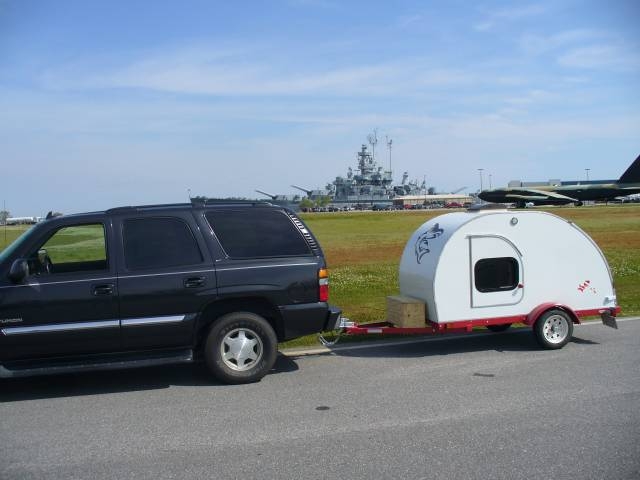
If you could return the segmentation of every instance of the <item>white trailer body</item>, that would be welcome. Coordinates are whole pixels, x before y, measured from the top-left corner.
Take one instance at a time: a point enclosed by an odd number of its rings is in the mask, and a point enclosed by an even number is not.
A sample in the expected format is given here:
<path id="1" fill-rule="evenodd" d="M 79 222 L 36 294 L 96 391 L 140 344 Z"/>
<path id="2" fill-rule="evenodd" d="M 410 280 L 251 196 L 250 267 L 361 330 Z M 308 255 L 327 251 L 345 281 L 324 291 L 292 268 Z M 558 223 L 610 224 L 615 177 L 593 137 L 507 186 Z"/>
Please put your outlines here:
<path id="1" fill-rule="evenodd" d="M 566 312 L 575 324 L 583 316 L 613 314 L 619 312 L 611 274 L 607 261 L 595 242 L 582 230 L 571 222 L 546 212 L 530 211 L 480 210 L 445 214 L 428 221 L 415 231 L 405 248 L 401 259 L 399 277 L 401 295 L 413 297 L 426 303 L 428 321 L 437 324 L 478 321 L 493 325 L 521 322 L 532 326 L 543 313 L 555 308 Z M 552 318 L 547 326 L 553 328 Z"/>

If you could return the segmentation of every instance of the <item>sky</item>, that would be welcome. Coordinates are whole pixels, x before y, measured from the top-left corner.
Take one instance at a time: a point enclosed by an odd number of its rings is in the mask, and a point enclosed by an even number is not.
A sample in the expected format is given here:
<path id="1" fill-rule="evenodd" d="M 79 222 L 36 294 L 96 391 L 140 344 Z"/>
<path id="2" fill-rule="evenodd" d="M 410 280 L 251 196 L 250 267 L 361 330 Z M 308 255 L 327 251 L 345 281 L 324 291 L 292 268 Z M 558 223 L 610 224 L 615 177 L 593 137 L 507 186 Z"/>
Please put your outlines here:
<path id="1" fill-rule="evenodd" d="M 451 0 L 411 1 L 266 0 L 262 1 L 32 0 L 0 0 L 0 199 L 13 216 L 42 215 L 50 210 L 73 213 L 127 205 L 184 202 L 191 196 L 260 198 L 255 189 L 274 194 L 296 194 L 293 184 L 310 189 L 321 188 L 356 165 L 356 153 L 375 129 L 377 133 L 376 158 L 400 182 L 403 172 L 441 192 L 506 186 L 510 180 L 544 180 L 617 179 L 640 152 L 640 3 L 636 0 L 587 1 L 565 0 L 520 2 Z"/>

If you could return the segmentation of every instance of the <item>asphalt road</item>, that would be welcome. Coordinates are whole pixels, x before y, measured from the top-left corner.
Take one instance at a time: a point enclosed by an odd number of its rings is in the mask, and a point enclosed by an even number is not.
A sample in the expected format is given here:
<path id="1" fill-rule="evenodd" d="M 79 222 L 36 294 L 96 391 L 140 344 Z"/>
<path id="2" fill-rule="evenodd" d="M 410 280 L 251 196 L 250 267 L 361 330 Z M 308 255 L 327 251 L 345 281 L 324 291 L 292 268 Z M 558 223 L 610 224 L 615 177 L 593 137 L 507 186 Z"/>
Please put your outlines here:
<path id="1" fill-rule="evenodd" d="M 280 355 L 274 372 L 257 384 L 241 386 L 213 385 L 203 369 L 190 366 L 12 380 L 0 382 L 0 479 L 200 478 L 326 478 L 357 479 L 386 478 L 417 479 L 640 479 L 640 321 L 625 321 L 617 331 L 598 325 L 576 327 L 574 341 L 559 351 L 540 351 L 529 332 L 510 332 L 458 338 L 439 338 L 412 344 L 341 350 L 331 354 L 292 358 Z"/>

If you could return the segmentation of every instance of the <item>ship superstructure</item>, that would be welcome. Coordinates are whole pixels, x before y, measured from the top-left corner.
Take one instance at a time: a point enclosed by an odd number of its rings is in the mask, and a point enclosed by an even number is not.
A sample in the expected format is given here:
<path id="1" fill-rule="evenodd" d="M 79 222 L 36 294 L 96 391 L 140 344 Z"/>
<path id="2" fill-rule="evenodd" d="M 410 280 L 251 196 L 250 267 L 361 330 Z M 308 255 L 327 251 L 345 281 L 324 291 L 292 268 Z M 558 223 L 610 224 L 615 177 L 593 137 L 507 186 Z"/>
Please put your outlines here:
<path id="1" fill-rule="evenodd" d="M 416 180 L 409 181 L 409 172 L 404 172 L 401 183 L 394 185 L 391 168 L 386 169 L 378 164 L 374 154 L 377 141 L 375 130 L 374 134 L 369 136 L 369 143 L 372 147 L 371 152 L 366 144 L 362 144 L 360 151 L 356 152 L 356 164 L 355 169 L 349 165 L 346 176 L 338 176 L 323 189 L 308 189 L 295 185 L 291 186 L 303 192 L 309 200 L 316 202 L 322 200 L 325 205 L 333 205 L 339 207 L 349 206 L 354 207 L 368 205 L 392 205 L 394 198 L 401 196 L 426 194 L 426 188 L 424 180 L 420 185 Z M 256 190 L 276 200 L 285 201 L 285 197 L 292 196 L 275 196 Z M 389 149 L 389 159 L 390 161 L 392 140 L 387 140 L 387 145 Z"/>
<path id="2" fill-rule="evenodd" d="M 367 145 L 363 144 L 357 155 L 357 166 L 355 172 L 352 166 L 348 168 L 346 177 L 338 176 L 322 190 L 309 190 L 293 185 L 293 187 L 305 192 L 310 200 L 316 200 L 323 196 L 329 196 L 332 204 L 367 204 L 375 203 L 390 204 L 396 196 L 415 195 L 424 192 L 425 186 L 424 182 L 420 185 L 415 181 L 408 181 L 409 175 L 405 171 L 400 185 L 394 185 L 391 170 L 386 170 L 378 164 L 372 152 L 369 151 Z"/>

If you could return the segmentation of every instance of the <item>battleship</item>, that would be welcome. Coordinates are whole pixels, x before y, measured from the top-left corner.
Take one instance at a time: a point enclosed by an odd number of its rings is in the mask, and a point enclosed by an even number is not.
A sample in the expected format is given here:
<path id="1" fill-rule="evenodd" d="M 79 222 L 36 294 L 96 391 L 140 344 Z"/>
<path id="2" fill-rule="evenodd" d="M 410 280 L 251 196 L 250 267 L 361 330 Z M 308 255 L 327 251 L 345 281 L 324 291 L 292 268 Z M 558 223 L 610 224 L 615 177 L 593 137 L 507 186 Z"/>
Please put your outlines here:
<path id="1" fill-rule="evenodd" d="M 366 144 L 362 144 L 361 148 L 357 155 L 357 164 L 355 172 L 353 168 L 349 166 L 346 177 L 338 176 L 323 189 L 310 190 L 296 185 L 290 185 L 294 188 L 303 192 L 306 196 L 293 195 L 273 195 L 259 190 L 255 191 L 271 198 L 272 203 L 284 205 L 290 208 L 299 205 L 305 198 L 315 203 L 322 202 L 329 207 L 342 208 L 357 208 L 367 206 L 392 206 L 394 198 L 400 196 L 419 195 L 425 193 L 426 186 L 424 180 L 420 185 L 417 180 L 409 181 L 409 172 L 404 172 L 401 183 L 396 185 L 393 184 L 391 164 L 388 171 L 378 164 L 374 154 L 377 141 L 375 133 L 369 137 L 369 142 L 373 148 L 369 151 Z M 388 139 L 389 157 L 391 152 L 392 141 Z"/>

